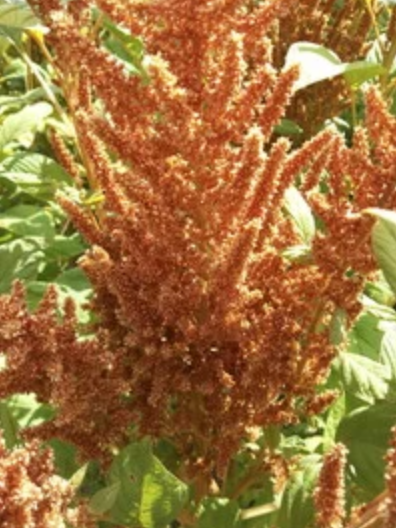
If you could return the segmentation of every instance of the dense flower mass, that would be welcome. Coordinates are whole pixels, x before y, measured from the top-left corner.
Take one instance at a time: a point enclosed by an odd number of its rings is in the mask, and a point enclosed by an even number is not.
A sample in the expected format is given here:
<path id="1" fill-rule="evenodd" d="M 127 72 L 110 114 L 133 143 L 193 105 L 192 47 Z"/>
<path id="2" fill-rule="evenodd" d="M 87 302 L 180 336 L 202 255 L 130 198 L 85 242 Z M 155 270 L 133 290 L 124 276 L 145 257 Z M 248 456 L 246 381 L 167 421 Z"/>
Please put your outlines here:
<path id="1" fill-rule="evenodd" d="M 344 473 L 346 462 L 346 448 L 341 444 L 337 444 L 325 457 L 314 496 L 314 500 L 316 509 L 316 524 L 318 528 L 343 528 L 345 516 L 345 494 Z"/>
<path id="2" fill-rule="evenodd" d="M 49 39 L 56 53 L 55 67 L 75 124 L 81 162 L 92 190 L 103 192 L 103 201 L 93 211 L 64 196 L 59 201 L 92 247 L 80 262 L 94 287 L 92 307 L 98 316 L 95 338 L 78 338 L 71 305 L 66 306 L 64 321 L 56 321 L 54 294 L 50 291 L 36 314 L 29 314 L 23 304 L 20 288 L 0 302 L 0 348 L 7 354 L 7 369 L 0 373 L 0 395 L 32 391 L 59 410 L 56 419 L 35 432 L 45 437 L 56 435 L 75 442 L 86 456 L 106 456 L 114 445 L 120 446 L 133 434 L 169 438 L 194 471 L 197 466 L 221 472 L 251 427 L 292 423 L 310 408 L 317 411 L 332 398 L 315 396 L 315 387 L 324 381 L 337 348 L 330 337 L 334 318 L 341 312 L 349 325 L 360 310 L 358 299 L 366 274 L 375 269 L 368 242 L 373 220 L 361 213 L 368 206 L 395 207 L 395 123 L 375 89 L 367 93 L 367 127 L 357 132 L 351 148 L 335 130 L 325 129 L 294 151 L 286 138 L 274 139 L 272 132 L 290 103 L 298 69 L 276 69 L 272 64 L 272 45 L 268 37 L 275 22 L 287 17 L 295 3 L 290 1 L 206 0 L 117 1 L 97 0 L 93 12 L 89 1 L 31 0 L 50 28 Z M 103 46 L 102 21 L 113 20 L 143 40 L 148 53 L 142 63 L 143 77 L 133 74 Z M 307 234 L 284 196 L 296 184 L 298 197 L 312 208 L 311 231 Z M 58 144 L 59 157 L 78 174 L 66 151 Z"/>
<path id="3" fill-rule="evenodd" d="M 3 528 L 93 528 L 89 522 L 85 512 L 69 508 L 73 495 L 73 488 L 64 480 L 54 474 L 54 470 L 51 452 L 40 448 L 36 441 L 23 448 L 19 448 L 9 451 L 1 438 L 0 445 L 0 523 Z"/>

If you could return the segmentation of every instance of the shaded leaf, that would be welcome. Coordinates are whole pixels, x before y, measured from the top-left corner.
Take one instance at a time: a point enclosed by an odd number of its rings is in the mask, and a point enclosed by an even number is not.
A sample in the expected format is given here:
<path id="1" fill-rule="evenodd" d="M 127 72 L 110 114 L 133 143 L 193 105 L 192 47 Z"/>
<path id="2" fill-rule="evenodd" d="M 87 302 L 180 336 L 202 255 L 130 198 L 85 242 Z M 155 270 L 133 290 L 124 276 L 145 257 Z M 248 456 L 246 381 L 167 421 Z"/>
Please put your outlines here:
<path id="1" fill-rule="evenodd" d="M 338 430 L 337 439 L 346 445 L 349 451 L 349 461 L 354 467 L 353 477 L 356 483 L 370 493 L 372 497 L 381 492 L 384 486 L 384 471 L 385 467 L 384 456 L 387 449 L 390 437 L 390 429 L 396 424 L 396 407 L 394 403 L 380 403 L 358 409 L 343 419 Z"/>
<path id="2" fill-rule="evenodd" d="M 188 487 L 170 473 L 153 454 L 149 442 L 144 441 L 132 444 L 123 450 L 113 462 L 109 475 L 110 483 L 118 483 L 120 489 L 110 513 L 113 520 L 122 524 L 132 524 L 138 522 L 145 528 L 155 528 L 165 526 L 171 522 L 186 502 L 188 495 Z"/>
<path id="3" fill-rule="evenodd" d="M 120 482 L 116 482 L 100 490 L 92 497 L 89 503 L 89 508 L 97 515 L 102 515 L 110 511 L 114 505 L 120 493 Z"/>
<path id="4" fill-rule="evenodd" d="M 198 520 L 198 528 L 234 528 L 242 526 L 242 523 L 240 519 L 240 510 L 237 502 L 226 498 L 206 498 L 202 504 L 202 512 Z"/>
<path id="5" fill-rule="evenodd" d="M 26 281 L 30 281 L 36 279 L 39 272 L 45 264 L 45 258 L 40 249 L 40 244 L 32 238 L 28 239 L 19 239 L 0 245 L 0 293 L 5 292 L 9 290 L 13 281 L 17 278 Z"/>

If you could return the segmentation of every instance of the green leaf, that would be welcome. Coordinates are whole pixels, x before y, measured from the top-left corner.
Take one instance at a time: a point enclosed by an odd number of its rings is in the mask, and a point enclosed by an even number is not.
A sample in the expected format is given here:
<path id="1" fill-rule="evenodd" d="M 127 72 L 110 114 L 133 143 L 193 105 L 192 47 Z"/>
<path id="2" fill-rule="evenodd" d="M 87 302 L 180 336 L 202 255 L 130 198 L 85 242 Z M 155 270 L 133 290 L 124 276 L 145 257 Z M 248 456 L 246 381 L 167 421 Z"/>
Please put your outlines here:
<path id="1" fill-rule="evenodd" d="M 293 220 L 303 242 L 307 245 L 309 245 L 315 235 L 315 221 L 310 208 L 300 192 L 294 187 L 290 187 L 285 193 L 285 199 L 284 203 L 286 210 Z"/>
<path id="2" fill-rule="evenodd" d="M 39 87 L 30 90 L 26 93 L 15 95 L 0 95 L 0 114 L 5 112 L 9 112 L 10 108 L 19 108 L 24 105 L 29 104 L 45 99 L 47 96 L 43 88 Z M 60 92 L 59 88 L 55 86 L 51 86 L 52 91 L 56 93 Z"/>
<path id="3" fill-rule="evenodd" d="M 343 75 L 348 84 L 352 87 L 357 87 L 359 86 L 368 80 L 378 76 L 382 74 L 386 73 L 386 69 L 382 65 L 367 61 L 357 61 L 346 65 Z"/>
<path id="4" fill-rule="evenodd" d="M 71 476 L 69 480 L 69 484 L 76 490 L 77 490 L 82 486 L 88 471 L 89 465 L 89 463 L 86 463 L 81 467 Z"/>
<path id="5" fill-rule="evenodd" d="M 377 221 L 373 228 L 372 235 L 372 245 L 374 254 L 383 272 L 385 277 L 395 294 L 396 292 L 396 212 L 382 209 L 367 209 L 367 213 L 376 217 Z"/>
<path id="6" fill-rule="evenodd" d="M 396 380 L 396 326 L 393 326 L 386 331 L 382 340 L 380 354 L 379 358 L 382 363 L 387 366 L 391 373 L 392 380 Z"/>
<path id="7" fill-rule="evenodd" d="M 163 466 L 161 462 L 153 455 L 151 447 L 148 441 L 132 444 L 123 450 L 113 462 L 109 475 L 110 484 L 119 483 L 119 492 L 115 499 L 114 505 L 109 513 L 113 521 L 123 524 L 132 525 L 138 521 L 145 528 L 155 528 L 164 527 L 172 521 L 188 499 L 188 488 Z"/>
<path id="8" fill-rule="evenodd" d="M 344 342 L 346 338 L 347 319 L 347 315 L 345 309 L 337 308 L 334 313 L 331 319 L 330 326 L 330 337 L 331 343 L 337 346 Z"/>
<path id="9" fill-rule="evenodd" d="M 275 132 L 280 135 L 290 136 L 297 135 L 303 133 L 303 130 L 298 124 L 291 120 L 285 118 L 280 120 L 282 121 L 277 125 L 275 127 Z"/>
<path id="10" fill-rule="evenodd" d="M 45 253 L 48 258 L 53 259 L 64 258 L 69 259 L 78 256 L 82 254 L 86 248 L 79 234 L 76 233 L 68 237 L 59 235 L 54 237 L 50 245 L 45 249 Z"/>
<path id="11" fill-rule="evenodd" d="M 240 511 L 238 503 L 236 501 L 225 498 L 206 498 L 201 505 L 202 511 L 198 520 L 198 528 L 236 528 L 242 526 L 240 519 Z"/>
<path id="12" fill-rule="evenodd" d="M 299 79 L 294 88 L 298 90 L 319 82 L 343 75 L 347 83 L 352 86 L 357 86 L 369 79 L 386 72 L 385 68 L 381 65 L 366 61 L 359 61 L 351 63 L 343 63 L 338 56 L 332 51 L 321 45 L 309 42 L 296 42 L 290 46 L 286 57 L 285 66 L 299 65 L 300 74 Z"/>
<path id="13" fill-rule="evenodd" d="M 0 3 L 0 26 L 4 26 L 22 29 L 27 29 L 42 26 L 38 20 L 34 15 L 32 11 L 26 3 L 9 3 L 2 0 Z"/>
<path id="14" fill-rule="evenodd" d="M 321 456 L 317 455 L 309 455 L 302 459 L 298 470 L 292 475 L 287 484 L 282 499 L 277 521 L 275 525 L 281 528 L 307 528 L 313 520 L 314 512 L 312 493 L 317 480 L 320 469 Z"/>
<path id="15" fill-rule="evenodd" d="M 2 151 L 13 142 L 19 139 L 28 133 L 35 132 L 41 124 L 45 118 L 51 114 L 53 110 L 51 105 L 45 102 L 41 102 L 24 107 L 21 111 L 7 116 L 2 123 L 0 129 L 0 151 Z"/>
<path id="16" fill-rule="evenodd" d="M 390 431 L 396 422 L 396 407 L 394 403 L 381 403 L 368 407 L 359 408 L 343 419 L 338 430 L 337 440 L 345 444 L 349 451 L 349 461 L 354 467 L 352 474 L 354 481 L 368 492 L 373 497 L 381 492 L 384 487 L 384 471 L 385 467 L 384 456 L 389 446 Z"/>
<path id="17" fill-rule="evenodd" d="M 113 507 L 120 493 L 120 482 L 116 482 L 98 491 L 91 499 L 89 503 L 89 507 L 94 514 L 98 515 L 102 515 L 110 511 Z"/>
<path id="18" fill-rule="evenodd" d="M 359 316 L 359 317 L 348 335 L 348 352 L 365 356 L 374 360 L 378 359 L 379 352 L 383 335 L 383 331 L 379 328 L 381 321 L 378 315 L 370 312 L 365 312 Z"/>
<path id="19" fill-rule="evenodd" d="M 10 449 L 14 447 L 18 442 L 18 438 L 17 434 L 18 430 L 18 426 L 17 422 L 10 409 L 7 401 L 0 401 L 0 421 L 1 427 L 6 445 Z"/>
<path id="20" fill-rule="evenodd" d="M 36 426 L 54 417 L 54 410 L 48 405 L 38 402 L 36 396 L 33 394 L 19 394 L 13 396 L 8 399 L 8 405 L 18 425 L 18 429 L 22 429 Z"/>
<path id="21" fill-rule="evenodd" d="M 346 410 L 346 402 L 344 393 L 341 397 L 336 400 L 330 408 L 328 412 L 323 433 L 323 450 L 325 453 L 331 449 L 334 445 L 338 428 L 341 421 L 344 418 Z"/>
<path id="22" fill-rule="evenodd" d="M 80 466 L 77 461 L 77 451 L 76 447 L 69 443 L 56 438 L 52 438 L 48 443 L 52 450 L 54 454 L 56 471 L 61 476 L 66 479 L 70 479 L 76 472 Z"/>
<path id="23" fill-rule="evenodd" d="M 50 213 L 34 206 L 24 205 L 18 205 L 9 209 L 8 209 L 6 213 L 0 214 L 0 228 L 7 230 L 19 237 L 41 237 L 50 242 L 55 236 L 55 230 L 54 221 Z"/>
<path id="24" fill-rule="evenodd" d="M 9 290 L 13 281 L 17 278 L 26 281 L 36 280 L 39 271 L 45 266 L 45 258 L 40 248 L 41 241 L 37 242 L 33 237 L 29 239 L 19 239 L 0 245 L 0 294 Z"/>
<path id="25" fill-rule="evenodd" d="M 104 41 L 104 45 L 123 65 L 129 73 L 140 75 L 146 81 L 150 80 L 147 73 L 143 66 L 144 48 L 143 43 L 141 39 L 132 35 L 128 31 L 113 23 L 108 17 L 104 17 L 103 22 L 104 27 L 108 30 L 109 35 Z"/>
<path id="26" fill-rule="evenodd" d="M 63 188 L 67 185 L 72 185 L 72 179 L 62 167 L 52 159 L 40 154 L 34 153 L 18 153 L 5 159 L 2 163 L 3 167 L 0 171 L 0 179 L 7 181 L 29 195 L 42 200 L 48 200 L 52 199 L 57 191 Z"/>
<path id="27" fill-rule="evenodd" d="M 390 372 L 386 366 L 361 355 L 346 352 L 342 352 L 334 363 L 334 367 L 341 379 L 345 391 L 355 396 L 368 403 L 374 403 L 376 399 L 381 399 L 385 398 L 389 390 Z"/>

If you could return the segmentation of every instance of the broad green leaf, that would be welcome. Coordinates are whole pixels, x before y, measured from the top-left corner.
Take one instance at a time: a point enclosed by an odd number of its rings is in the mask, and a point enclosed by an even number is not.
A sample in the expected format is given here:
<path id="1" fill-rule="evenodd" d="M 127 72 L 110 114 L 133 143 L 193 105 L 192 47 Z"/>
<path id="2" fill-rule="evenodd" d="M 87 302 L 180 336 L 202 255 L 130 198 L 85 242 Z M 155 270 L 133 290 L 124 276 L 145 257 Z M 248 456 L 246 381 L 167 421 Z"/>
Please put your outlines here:
<path id="1" fill-rule="evenodd" d="M 337 346 L 344 342 L 346 338 L 347 319 L 347 315 L 345 309 L 337 308 L 334 313 L 331 320 L 330 325 L 330 337 L 331 343 Z"/>
<path id="2" fill-rule="evenodd" d="M 80 465 L 77 461 L 77 451 L 76 447 L 69 443 L 58 439 L 54 438 L 50 440 L 49 439 L 48 444 L 51 448 L 54 454 L 56 471 L 62 477 L 66 479 L 70 479 L 76 472 L 79 469 Z"/>
<path id="3" fill-rule="evenodd" d="M 393 317 L 396 321 L 396 312 L 390 307 L 393 307 L 396 301 L 396 297 L 388 283 L 383 276 L 382 272 L 379 272 L 380 278 L 374 282 L 367 281 L 365 285 L 365 296 L 362 297 L 363 305 L 373 309 L 382 310 L 382 314 L 384 308 L 388 308 L 387 313 L 389 314 L 393 314 Z"/>
<path id="4" fill-rule="evenodd" d="M 0 228 L 7 230 L 19 237 L 41 237 L 50 242 L 55 236 L 55 231 L 54 220 L 49 212 L 33 206 L 23 205 L 19 205 L 7 210 L 7 212 L 0 214 Z"/>
<path id="5" fill-rule="evenodd" d="M 0 151 L 3 150 L 12 143 L 28 133 L 35 132 L 42 123 L 44 119 L 52 113 L 52 106 L 45 102 L 40 102 L 33 105 L 26 106 L 20 111 L 14 114 L 8 115 L 3 121 L 0 127 Z"/>
<path id="6" fill-rule="evenodd" d="M 58 235 L 54 237 L 49 246 L 45 248 L 45 253 L 48 258 L 53 259 L 64 258 L 69 259 L 78 256 L 82 254 L 86 248 L 79 234 L 75 233 L 74 235 L 68 236 Z"/>
<path id="7" fill-rule="evenodd" d="M 389 368 L 393 381 L 396 381 L 396 326 L 393 326 L 386 331 L 383 338 L 381 345 L 380 357 L 380 361 Z"/>
<path id="8" fill-rule="evenodd" d="M 198 528 L 238 528 L 242 526 L 242 523 L 240 519 L 240 510 L 237 502 L 226 498 L 206 498 L 201 505 L 202 511 L 198 520 Z"/>
<path id="9" fill-rule="evenodd" d="M 42 154 L 36 153 L 30 153 L 20 152 L 1 161 L 5 169 L 5 170 L 16 174 L 33 174 L 43 178 L 47 177 L 59 181 L 63 181 L 68 183 L 72 183 L 72 180 L 63 167 L 59 165 L 56 161 Z"/>
<path id="10" fill-rule="evenodd" d="M 86 463 L 81 467 L 71 476 L 69 480 L 69 484 L 76 490 L 80 488 L 82 485 L 85 479 L 89 467 L 89 463 Z"/>
<path id="11" fill-rule="evenodd" d="M 79 268 L 71 268 L 60 275 L 55 281 L 59 286 L 64 287 L 75 292 L 79 292 L 83 295 L 87 295 L 91 291 L 92 287 L 87 277 L 83 271 Z"/>
<path id="12" fill-rule="evenodd" d="M 382 74 L 386 73 L 386 69 L 380 64 L 376 64 L 368 61 L 359 61 L 351 63 L 345 65 L 345 69 L 343 73 L 345 79 L 348 84 L 353 87 L 357 87 L 359 86 L 368 80 L 378 76 Z"/>
<path id="13" fill-rule="evenodd" d="M 49 405 L 43 404 L 38 402 L 34 394 L 19 394 L 9 398 L 7 402 L 12 414 L 17 422 L 19 430 L 29 427 L 33 427 L 39 425 L 49 419 L 53 418 L 54 414 L 53 410 Z"/>
<path id="14" fill-rule="evenodd" d="M 367 213 L 376 217 L 377 221 L 373 228 L 372 235 L 372 243 L 373 251 L 386 279 L 391 287 L 394 293 L 396 293 L 396 212 L 388 210 L 372 208 L 367 210 Z"/>
<path id="15" fill-rule="evenodd" d="M 396 404 L 392 403 L 380 403 L 358 409 L 342 420 L 337 435 L 337 440 L 345 444 L 349 451 L 349 461 L 355 470 L 351 473 L 356 483 L 370 493 L 372 497 L 381 492 L 384 486 L 384 471 L 385 467 L 384 456 L 389 446 L 390 430 L 396 423 Z"/>
<path id="16" fill-rule="evenodd" d="M 309 42 L 296 42 L 290 46 L 286 57 L 285 66 L 299 65 L 300 74 L 299 79 L 294 88 L 298 90 L 319 82 L 343 75 L 347 83 L 352 86 L 360 85 L 367 80 L 385 72 L 385 70 L 381 65 L 372 63 L 367 61 L 361 61 L 350 63 L 343 63 L 336 53 L 321 45 Z"/>
<path id="17" fill-rule="evenodd" d="M 33 13 L 29 6 L 25 3 L 19 3 L 21 2 L 13 3 L 5 2 L 2 0 L 0 3 L 0 26 L 4 26 L 22 29 L 34 28 L 42 25 L 40 23 Z"/>
<path id="18" fill-rule="evenodd" d="M 7 243 L 0 245 L 0 293 L 7 292 L 10 288 L 13 281 L 18 278 L 25 281 L 30 281 L 36 279 L 40 270 L 45 266 L 45 257 L 41 250 L 41 240 L 39 243 L 32 238 L 17 239 Z"/>
<path id="19" fill-rule="evenodd" d="M 0 95 L 0 115 L 5 112 L 7 112 L 12 108 L 19 108 L 24 105 L 34 103 L 37 101 L 45 99 L 47 96 L 43 88 L 39 87 L 31 90 L 23 94 L 13 95 Z M 54 92 L 59 93 L 59 87 L 51 86 Z"/>
<path id="20" fill-rule="evenodd" d="M 325 453 L 333 447 L 335 443 L 336 435 L 340 421 L 344 418 L 346 410 L 346 405 L 345 396 L 344 394 L 340 397 L 333 403 L 328 412 L 323 433 L 323 449 Z"/>
<path id="21" fill-rule="evenodd" d="M 360 355 L 346 352 L 342 352 L 334 363 L 334 367 L 339 375 L 345 391 L 355 396 L 368 403 L 373 403 L 378 399 L 382 399 L 386 397 L 389 389 L 390 373 L 389 368 L 382 364 Z"/>
<path id="22" fill-rule="evenodd" d="M 17 434 L 18 430 L 18 426 L 17 422 L 10 409 L 8 402 L 3 400 L 4 401 L 0 401 L 0 425 L 4 438 L 7 448 L 13 448 L 18 442 L 18 438 Z"/>
<path id="23" fill-rule="evenodd" d="M 143 43 L 141 39 L 132 35 L 128 31 L 113 23 L 108 17 L 104 17 L 103 22 L 104 27 L 108 30 L 109 36 L 103 40 L 104 46 L 121 62 L 128 72 L 142 76 L 145 81 L 150 80 L 147 73 L 143 66 L 144 48 Z"/>
<path id="24" fill-rule="evenodd" d="M 316 483 L 320 469 L 321 456 L 317 455 L 308 455 L 301 460 L 300 466 L 296 472 L 291 476 L 287 484 L 282 498 L 281 505 L 275 525 L 279 528 L 307 528 L 312 523 L 314 514 L 313 501 L 312 496 L 314 487 Z"/>
<path id="25" fill-rule="evenodd" d="M 370 311 L 360 315 L 349 334 L 348 335 L 348 352 L 362 355 L 374 360 L 378 359 L 383 332 L 380 328 L 381 319 Z"/>
<path id="26" fill-rule="evenodd" d="M 292 135 L 290 136 L 297 135 L 303 133 L 303 130 L 298 124 L 291 120 L 287 119 L 282 119 L 280 123 L 279 124 L 275 126 L 275 132 L 280 135 L 285 135 L 287 136 Z"/>
<path id="27" fill-rule="evenodd" d="M 9 182 L 31 196 L 43 200 L 48 200 L 52 199 L 57 191 L 68 185 L 72 185 L 72 179 L 60 165 L 50 158 L 40 154 L 34 153 L 18 153 L 5 159 L 2 163 L 3 168 L 0 169 L 0 179 Z"/>
<path id="28" fill-rule="evenodd" d="M 120 493 L 120 482 L 116 482 L 100 490 L 92 497 L 89 503 L 89 507 L 94 514 L 98 515 L 102 515 L 110 511 L 114 505 Z"/>
<path id="29" fill-rule="evenodd" d="M 284 258 L 293 262 L 303 263 L 308 262 L 312 259 L 312 254 L 310 246 L 304 244 L 292 246 L 287 248 L 282 251 L 282 255 Z"/>
<path id="30" fill-rule="evenodd" d="M 110 483 L 119 483 L 120 491 L 110 512 L 111 517 L 114 522 L 130 525 L 139 522 L 143 528 L 158 528 L 167 526 L 176 516 L 187 500 L 188 488 L 163 466 L 161 462 L 153 455 L 149 442 L 145 441 L 132 444 L 123 450 L 113 462 L 109 475 Z"/>
<path id="31" fill-rule="evenodd" d="M 295 187 L 291 187 L 286 191 L 284 204 L 288 213 L 292 218 L 303 242 L 307 245 L 309 245 L 315 235 L 315 221 L 310 208 L 300 192 Z"/>

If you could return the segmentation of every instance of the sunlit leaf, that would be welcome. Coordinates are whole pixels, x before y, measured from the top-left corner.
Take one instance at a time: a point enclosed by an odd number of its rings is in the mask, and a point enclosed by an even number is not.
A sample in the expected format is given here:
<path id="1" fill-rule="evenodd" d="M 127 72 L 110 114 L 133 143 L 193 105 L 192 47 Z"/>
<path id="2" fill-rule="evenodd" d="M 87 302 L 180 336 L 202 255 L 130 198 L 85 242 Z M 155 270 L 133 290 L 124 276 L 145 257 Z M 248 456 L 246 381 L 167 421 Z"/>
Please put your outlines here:
<path id="1" fill-rule="evenodd" d="M 22 29 L 40 27 L 41 25 L 38 19 L 34 15 L 28 4 L 19 2 L 12 3 L 1 0 L 0 3 L 0 26 L 4 26 Z"/>
<path id="2" fill-rule="evenodd" d="M 396 381 L 396 325 L 387 330 L 385 333 L 381 343 L 380 354 L 380 361 L 390 369 L 391 375 L 393 380 Z"/>
<path id="3" fill-rule="evenodd" d="M 350 63 L 343 63 L 336 53 L 321 45 L 310 42 L 296 42 L 289 47 L 284 66 L 289 67 L 293 65 L 298 65 L 300 73 L 298 80 L 294 88 L 298 90 L 319 82 L 343 75 L 347 83 L 353 86 L 359 85 L 367 80 L 385 72 L 383 66 L 371 62 L 361 61 Z"/>
<path id="4" fill-rule="evenodd" d="M 3 121 L 0 128 L 0 150 L 4 150 L 4 148 L 28 133 L 35 132 L 42 123 L 44 119 L 50 115 L 53 110 L 50 104 L 44 102 L 40 102 L 33 105 L 26 106 L 18 112 L 7 116 Z"/>
<path id="5" fill-rule="evenodd" d="M 384 398 L 389 390 L 390 372 L 386 366 L 380 363 L 363 356 L 346 352 L 342 352 L 334 364 L 334 367 L 339 374 L 342 383 L 346 392 L 350 393 L 364 401 L 373 404 L 375 400 Z"/>
<path id="6" fill-rule="evenodd" d="M 346 403 L 345 396 L 343 393 L 331 406 L 328 412 L 323 433 L 323 449 L 325 453 L 334 446 L 337 432 L 340 423 L 345 416 L 346 408 Z"/>
<path id="7" fill-rule="evenodd" d="M 285 193 L 285 199 L 284 204 L 287 211 L 293 220 L 302 240 L 305 244 L 309 245 L 315 234 L 315 221 L 310 208 L 300 192 L 294 187 L 289 187 Z"/>
<path id="8" fill-rule="evenodd" d="M 394 293 L 396 293 L 396 212 L 388 210 L 372 208 L 366 211 L 377 218 L 377 221 L 373 228 L 372 235 L 372 245 L 375 256 L 383 272 L 386 279 L 389 283 Z"/>
<path id="9" fill-rule="evenodd" d="M 276 524 L 279 528 L 306 528 L 312 523 L 314 514 L 313 501 L 313 490 L 317 480 L 320 469 L 321 456 L 316 455 L 309 455 L 301 460 L 299 469 L 290 477 L 283 495 L 279 512 Z"/>

